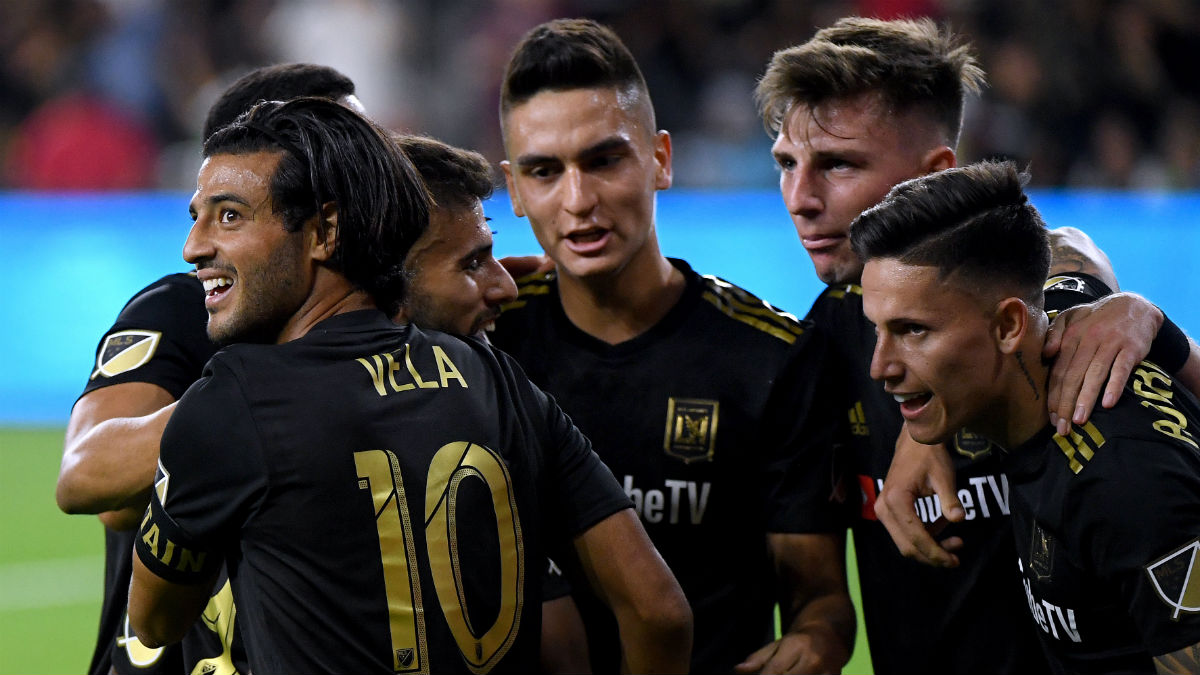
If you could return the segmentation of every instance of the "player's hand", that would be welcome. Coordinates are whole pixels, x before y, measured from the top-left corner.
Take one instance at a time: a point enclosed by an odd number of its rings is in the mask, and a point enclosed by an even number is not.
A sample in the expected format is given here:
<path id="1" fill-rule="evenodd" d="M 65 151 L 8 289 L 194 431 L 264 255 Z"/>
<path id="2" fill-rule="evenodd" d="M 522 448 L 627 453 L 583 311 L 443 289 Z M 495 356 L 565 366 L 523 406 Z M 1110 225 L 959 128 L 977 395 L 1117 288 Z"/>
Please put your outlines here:
<path id="1" fill-rule="evenodd" d="M 798 631 L 784 634 L 781 638 L 757 650 L 734 668 L 734 673 L 797 674 L 840 673 L 842 665 L 850 658 L 839 641 L 831 635 L 824 637 L 822 631 Z"/>
<path id="2" fill-rule="evenodd" d="M 962 548 L 962 540 L 958 537 L 950 537 L 938 543 L 934 538 L 949 522 L 960 522 L 965 518 L 965 512 L 957 496 L 954 470 L 948 453 L 943 445 L 926 445 L 913 441 L 904 425 L 896 444 L 895 453 L 881 492 L 876 499 L 875 512 L 904 556 L 933 566 L 953 568 L 960 563 L 954 552 Z M 941 503 L 943 515 L 927 529 L 917 513 L 914 503 L 917 498 L 936 495 Z"/>
<path id="3" fill-rule="evenodd" d="M 517 279 L 537 273 L 549 272 L 555 268 L 554 262 L 547 255 L 527 255 L 525 256 L 510 256 L 502 258 L 498 261 L 513 278 Z"/>
<path id="4" fill-rule="evenodd" d="M 1107 409 L 1115 405 L 1127 380 L 1135 367 L 1149 352 L 1151 344 L 1163 320 L 1163 313 L 1150 302 L 1135 294 L 1122 292 L 1106 296 L 1092 303 L 1078 306 L 1060 313 L 1051 325 L 1044 345 L 1043 356 L 1049 358 L 1057 357 L 1050 375 L 1047 399 L 1051 420 L 1060 436 L 1069 433 L 1071 423 L 1080 424 L 1086 423 L 1103 386 L 1104 394 L 1101 404 Z"/>

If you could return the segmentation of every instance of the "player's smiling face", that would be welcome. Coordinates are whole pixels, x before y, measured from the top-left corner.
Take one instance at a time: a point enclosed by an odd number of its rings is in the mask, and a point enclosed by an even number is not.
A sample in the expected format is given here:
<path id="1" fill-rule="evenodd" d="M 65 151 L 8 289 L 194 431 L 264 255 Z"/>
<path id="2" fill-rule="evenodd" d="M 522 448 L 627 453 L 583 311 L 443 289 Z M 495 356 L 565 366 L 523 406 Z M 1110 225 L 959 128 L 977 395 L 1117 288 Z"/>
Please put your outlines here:
<path id="1" fill-rule="evenodd" d="M 875 94 L 862 95 L 831 100 L 812 108 L 802 104 L 791 107 L 771 150 L 780 172 L 780 189 L 787 211 L 820 279 L 826 284 L 857 283 L 862 272 L 862 264 L 849 245 L 850 222 L 866 209 L 878 203 L 896 183 L 954 165 L 954 151 L 943 145 L 937 131 L 921 114 L 894 114 Z"/>
<path id="2" fill-rule="evenodd" d="M 285 230 L 282 218 L 273 212 L 269 192 L 269 184 L 282 152 L 256 152 L 241 155 L 219 154 L 205 159 L 198 176 L 198 186 L 189 206 L 194 222 L 183 249 L 185 261 L 194 264 L 205 291 L 205 305 L 209 315 L 207 331 L 210 339 L 219 344 L 238 342 L 276 342 L 290 318 L 306 300 L 311 280 L 303 264 L 305 229 L 293 233 Z"/>
<path id="3" fill-rule="evenodd" d="M 906 265 L 893 258 L 880 258 L 867 261 L 862 276 L 864 314 L 876 325 L 877 339 L 870 375 L 883 382 L 885 390 L 896 398 L 913 439 L 923 443 L 947 442 L 960 428 L 978 428 L 978 422 L 994 405 L 998 394 L 993 390 L 1003 359 L 992 338 L 993 313 L 973 294 L 939 278 L 936 267 Z"/>
<path id="4" fill-rule="evenodd" d="M 513 279 L 494 257 L 492 235 L 479 200 L 475 200 L 474 205 L 468 208 L 435 207 L 431 212 L 429 226 L 409 253 L 409 264 L 415 271 L 402 313 L 403 318 L 420 326 L 461 335 L 477 335 L 491 325 L 499 314 L 501 305 L 516 298 L 517 290 Z"/>
<path id="5" fill-rule="evenodd" d="M 502 163 L 514 211 L 519 216 L 527 216 L 541 246 L 563 274 L 581 278 L 618 273 L 638 255 L 657 255 L 657 244 L 654 240 L 655 191 L 671 187 L 671 148 L 668 134 L 654 131 L 648 102 L 612 87 L 543 91 L 507 112 L 504 127 L 507 161 Z"/>

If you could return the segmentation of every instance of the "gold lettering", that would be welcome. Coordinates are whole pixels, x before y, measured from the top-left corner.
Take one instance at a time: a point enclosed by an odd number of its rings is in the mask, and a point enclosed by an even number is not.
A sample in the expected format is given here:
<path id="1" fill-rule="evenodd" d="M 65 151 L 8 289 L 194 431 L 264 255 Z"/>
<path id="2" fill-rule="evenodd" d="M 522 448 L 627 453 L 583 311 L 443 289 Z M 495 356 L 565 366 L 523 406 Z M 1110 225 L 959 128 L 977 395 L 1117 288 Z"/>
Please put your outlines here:
<path id="1" fill-rule="evenodd" d="M 449 357 L 440 346 L 434 345 L 433 350 L 439 371 L 441 387 L 446 387 L 450 379 L 457 379 L 463 388 L 468 388 L 468 385 L 458 369 Z"/>
<path id="2" fill-rule="evenodd" d="M 403 385 L 399 385 L 395 378 L 395 373 L 399 371 L 400 367 L 395 361 L 391 353 L 385 353 L 384 356 L 388 363 L 388 375 L 392 389 L 396 392 L 407 391 L 416 388 L 412 383 L 407 383 Z"/>
<path id="3" fill-rule="evenodd" d="M 378 354 L 371 357 L 377 367 L 373 367 L 364 357 L 355 359 L 364 366 L 369 372 L 376 390 L 381 397 L 387 395 L 383 383 L 383 366 Z"/>
<path id="4" fill-rule="evenodd" d="M 438 382 L 428 381 L 430 382 L 423 381 L 414 366 L 411 357 L 411 345 L 405 344 L 405 363 L 409 372 L 412 377 L 414 382 L 421 388 L 439 388 Z"/>
<path id="5" fill-rule="evenodd" d="M 159 530 L 156 524 L 152 524 L 147 532 L 143 535 L 142 539 L 150 549 L 156 559 L 158 556 L 158 540 Z"/>
<path id="6" fill-rule="evenodd" d="M 1165 403 L 1170 401 L 1174 394 L 1170 391 L 1171 381 L 1165 374 L 1142 367 L 1135 370 L 1135 379 L 1133 385 L 1135 392 L 1142 397 Z M 1155 380 L 1161 381 L 1164 386 L 1155 386 Z"/>
<path id="7" fill-rule="evenodd" d="M 1200 449 L 1190 432 L 1186 431 L 1187 419 L 1177 410 L 1169 405 L 1158 405 L 1143 400 L 1140 405 L 1157 410 L 1173 419 L 1170 420 L 1157 420 L 1152 423 L 1152 427 L 1159 432 L 1188 444 L 1195 448 Z"/>
<path id="8" fill-rule="evenodd" d="M 174 542 L 166 538 L 165 543 L 165 548 L 162 556 L 160 559 L 164 565 L 169 565 L 174 555 L 175 547 Z"/>
<path id="9" fill-rule="evenodd" d="M 206 552 L 194 552 L 181 546 L 181 556 L 176 568 L 180 571 L 186 571 L 199 572 L 203 569 L 203 565 L 207 554 Z"/>

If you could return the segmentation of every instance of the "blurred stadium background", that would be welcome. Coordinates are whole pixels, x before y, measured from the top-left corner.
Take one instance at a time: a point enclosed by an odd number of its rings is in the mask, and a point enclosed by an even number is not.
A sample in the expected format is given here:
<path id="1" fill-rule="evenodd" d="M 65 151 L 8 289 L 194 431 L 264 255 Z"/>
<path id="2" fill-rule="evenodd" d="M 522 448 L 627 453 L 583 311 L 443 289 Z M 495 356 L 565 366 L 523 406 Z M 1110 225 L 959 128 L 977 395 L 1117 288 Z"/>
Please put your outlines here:
<path id="1" fill-rule="evenodd" d="M 1148 295 L 1191 334 L 1200 328 L 1200 312 L 1189 290 L 1200 287 L 1193 258 L 1200 248 L 1200 32 L 1200 6 L 1192 0 L 1006 0 L 650 0 L 239 0 L 13 0 L 0 3 L 0 236 L 0 266 L 11 282 L 0 308 L 0 510 L 0 673 L 83 672 L 93 647 L 102 583 L 102 532 L 95 518 L 62 516 L 52 502 L 63 424 L 91 366 L 96 340 L 131 294 L 162 274 L 185 269 L 178 252 L 188 226 L 186 198 L 194 181 L 200 121 L 217 92 L 247 69 L 270 62 L 303 60 L 333 65 L 352 76 L 369 111 L 390 128 L 428 133 L 501 159 L 495 108 L 500 72 L 512 44 L 528 27 L 555 16 L 592 16 L 615 26 L 645 70 L 663 127 L 675 135 L 676 187 L 660 197 L 660 234 L 666 254 L 689 259 L 699 270 L 728 277 L 792 313 L 803 314 L 819 288 L 779 201 L 767 139 L 749 95 L 772 51 L 807 39 L 815 29 L 847 14 L 927 15 L 949 24 L 972 40 L 992 84 L 968 109 L 960 162 L 1003 155 L 1030 164 L 1035 202 L 1051 225 L 1084 228 L 1110 254 L 1124 288 Z M 490 202 L 499 254 L 530 253 L 538 246 L 501 193 Z M 868 672 L 869 660 L 861 648 L 846 673 Z"/>

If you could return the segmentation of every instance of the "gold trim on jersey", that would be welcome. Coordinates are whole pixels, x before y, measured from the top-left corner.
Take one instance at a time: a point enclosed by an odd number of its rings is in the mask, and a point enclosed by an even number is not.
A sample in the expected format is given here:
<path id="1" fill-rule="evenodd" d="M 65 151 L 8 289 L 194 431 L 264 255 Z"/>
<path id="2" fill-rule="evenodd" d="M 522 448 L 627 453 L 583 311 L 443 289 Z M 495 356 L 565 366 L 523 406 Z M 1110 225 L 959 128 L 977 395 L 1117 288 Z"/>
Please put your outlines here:
<path id="1" fill-rule="evenodd" d="M 791 345 L 805 332 L 797 317 L 776 308 L 754 295 L 721 279 L 711 275 L 704 275 L 705 289 L 701 296 L 725 315 L 784 341 Z"/>
<path id="2" fill-rule="evenodd" d="M 845 284 L 843 285 L 837 285 L 828 287 L 824 293 L 835 299 L 843 299 L 847 294 L 862 295 L 862 290 L 861 286 L 853 284 Z"/>
<path id="3" fill-rule="evenodd" d="M 665 453 L 682 461 L 686 464 L 702 461 L 712 461 L 715 449 L 715 442 L 719 417 L 719 402 L 714 400 L 669 397 L 664 444 Z"/>
<path id="4" fill-rule="evenodd" d="M 512 301 L 501 306 L 501 312 L 519 308 L 525 306 L 529 296 L 547 295 L 551 293 L 552 283 L 556 277 L 554 273 L 536 273 L 516 280 L 518 291 L 517 298 Z"/>
<path id="5" fill-rule="evenodd" d="M 1069 436 L 1054 435 L 1053 439 L 1068 459 L 1068 465 L 1073 473 L 1077 474 L 1083 469 L 1085 462 L 1090 462 L 1097 450 L 1104 445 L 1105 439 L 1091 421 L 1081 426 L 1073 424 Z M 1085 436 L 1079 432 L 1084 431 Z"/>

